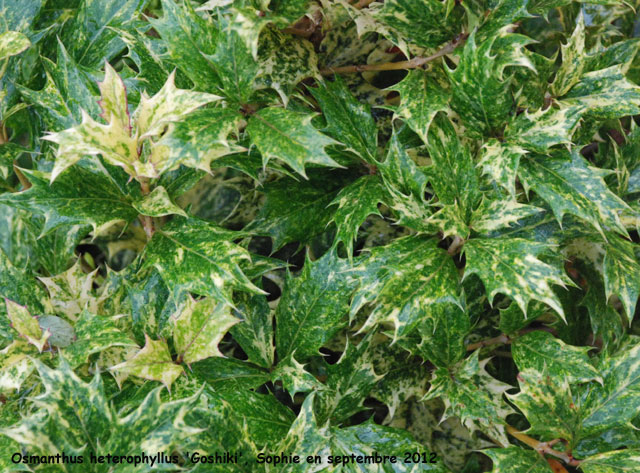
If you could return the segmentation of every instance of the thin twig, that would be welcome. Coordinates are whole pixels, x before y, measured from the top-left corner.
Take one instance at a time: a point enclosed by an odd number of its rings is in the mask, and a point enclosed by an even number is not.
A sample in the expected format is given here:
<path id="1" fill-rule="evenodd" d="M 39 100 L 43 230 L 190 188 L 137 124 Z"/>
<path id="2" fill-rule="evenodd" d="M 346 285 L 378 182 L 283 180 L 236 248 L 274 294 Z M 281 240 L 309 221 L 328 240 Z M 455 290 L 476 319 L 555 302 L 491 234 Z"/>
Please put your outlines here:
<path id="1" fill-rule="evenodd" d="M 361 9 L 367 6 L 375 1 L 376 0 L 360 0 L 353 6 L 357 9 Z"/>
<path id="2" fill-rule="evenodd" d="M 542 455 L 548 454 L 564 461 L 567 465 L 574 466 L 580 466 L 581 461 L 576 459 L 568 452 L 558 452 L 551 447 L 562 440 L 558 439 L 548 442 L 541 442 L 519 431 L 508 424 L 507 428 L 507 432 L 511 435 L 534 449 Z"/>
<path id="3" fill-rule="evenodd" d="M 457 47 L 467 39 L 468 34 L 464 33 L 459 35 L 432 55 L 425 57 L 416 57 L 410 60 L 395 62 L 390 62 L 378 64 L 356 65 L 342 66 L 333 68 L 331 67 L 320 70 L 320 74 L 326 75 L 352 73 L 368 71 L 377 71 L 398 70 L 413 69 L 421 67 L 428 63 L 453 52 Z"/>
<path id="4" fill-rule="evenodd" d="M 145 231 L 148 241 L 152 238 L 155 231 L 154 219 L 151 217 L 143 215 L 139 215 L 139 219 Z M 143 177 L 140 181 L 141 191 L 143 195 L 147 195 L 150 193 L 149 180 Z"/>

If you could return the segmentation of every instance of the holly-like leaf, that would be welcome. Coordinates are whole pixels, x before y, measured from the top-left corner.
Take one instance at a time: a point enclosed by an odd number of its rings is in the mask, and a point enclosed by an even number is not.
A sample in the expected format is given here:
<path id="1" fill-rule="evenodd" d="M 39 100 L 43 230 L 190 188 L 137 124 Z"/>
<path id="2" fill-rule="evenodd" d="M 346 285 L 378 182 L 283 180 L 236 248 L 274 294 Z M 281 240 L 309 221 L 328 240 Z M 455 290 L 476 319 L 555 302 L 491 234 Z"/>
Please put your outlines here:
<path id="1" fill-rule="evenodd" d="M 511 446 L 506 448 L 493 448 L 482 451 L 493 460 L 493 472 L 498 472 L 507 471 L 515 473 L 554 473 L 543 456 L 532 450 L 527 450 L 515 446 Z"/>
<path id="2" fill-rule="evenodd" d="M 314 114 L 303 114 L 280 108 L 266 108 L 253 115 L 249 121 L 247 128 L 253 142 L 262 155 L 264 163 L 273 158 L 280 159 L 305 178 L 307 177 L 305 167 L 309 164 L 315 164 L 332 167 L 341 167 L 326 153 L 325 146 L 337 144 L 336 141 L 315 129 L 311 123 Z"/>
<path id="3" fill-rule="evenodd" d="M 552 290 L 552 285 L 558 285 L 564 287 L 569 280 L 559 269 L 540 260 L 538 256 L 549 247 L 545 244 L 518 238 L 503 238 L 499 239 L 471 239 L 464 245 L 464 250 L 467 260 L 465 271 L 465 277 L 470 274 L 477 274 L 484 283 L 489 300 L 493 301 L 498 292 L 509 296 L 515 301 L 526 316 L 528 304 L 532 300 L 537 300 L 550 306 L 563 318 L 564 314 L 560 301 Z"/>
<path id="4" fill-rule="evenodd" d="M 298 362 L 294 357 L 295 353 L 291 353 L 287 359 L 282 360 L 272 372 L 272 381 L 281 381 L 283 386 L 293 399 L 297 393 L 316 392 L 323 390 L 324 386 L 318 379 L 305 369 L 305 365 Z"/>
<path id="5" fill-rule="evenodd" d="M 179 360 L 189 364 L 213 356 L 223 356 L 218 347 L 219 343 L 231 326 L 240 321 L 231 314 L 231 308 L 225 303 L 218 302 L 211 298 L 205 298 L 197 301 L 188 296 L 185 303 L 180 308 L 179 313 L 174 315 L 174 323 L 173 338 Z"/>
<path id="6" fill-rule="evenodd" d="M 498 230 L 510 227 L 520 220 L 543 211 L 540 208 L 525 204 L 521 204 L 514 200 L 505 199 L 495 200 L 485 198 L 478 207 L 472 213 L 471 220 L 469 226 L 478 233 L 486 235 Z"/>
<path id="7" fill-rule="evenodd" d="M 395 114 L 403 119 L 422 139 L 426 143 L 428 139 L 428 130 L 437 113 L 447 111 L 450 93 L 446 79 L 442 77 L 433 77 L 425 71 L 416 69 L 409 71 L 405 79 L 389 88 L 400 94 L 400 103 L 394 110 Z"/>
<path id="8" fill-rule="evenodd" d="M 307 259 L 300 275 L 295 277 L 288 273 L 283 293 L 275 313 L 276 325 L 276 349 L 281 360 L 294 353 L 297 360 L 304 361 L 309 357 L 317 354 L 319 349 L 345 324 L 344 317 L 348 311 L 350 297 L 355 284 L 347 278 L 348 263 L 339 258 L 335 252 L 330 252 L 321 258 L 313 262 Z"/>
<path id="9" fill-rule="evenodd" d="M 452 374 L 448 368 L 438 368 L 434 373 L 431 383 L 431 387 L 424 400 L 441 397 L 445 405 L 443 420 L 452 416 L 458 416 L 464 425 L 472 431 L 477 430 L 483 431 L 504 445 L 508 443 L 503 419 L 510 411 L 501 396 L 510 386 L 497 380 L 489 375 L 485 369 L 488 359 L 479 361 L 477 350 L 472 355 L 455 367 Z"/>
<path id="10" fill-rule="evenodd" d="M 46 344 L 50 334 L 41 329 L 36 318 L 32 316 L 27 308 L 16 303 L 8 299 L 5 299 L 6 309 L 7 316 L 13 329 L 23 338 L 33 345 L 41 352 Z"/>
<path id="11" fill-rule="evenodd" d="M 19 390 L 22 385 L 36 368 L 29 358 L 37 353 L 35 349 L 27 342 L 20 340 L 15 340 L 0 352 L 0 392 L 8 392 L 14 390 Z"/>
<path id="12" fill-rule="evenodd" d="M 230 303 L 228 292 L 232 287 L 251 292 L 261 291 L 249 280 L 240 267 L 242 261 L 251 259 L 250 254 L 232 241 L 244 234 L 222 229 L 205 221 L 191 218 L 176 218 L 156 232 L 145 250 L 145 267 L 154 266 L 158 270 L 166 284 L 175 293 L 187 291 L 202 295 L 218 296 Z"/>
<path id="13" fill-rule="evenodd" d="M 81 314 L 74 326 L 76 340 L 68 346 L 63 349 L 63 355 L 71 367 L 74 368 L 81 364 L 85 363 L 92 354 L 99 353 L 113 346 L 130 347 L 137 346 L 134 341 L 118 328 L 114 320 L 108 317 L 104 316 L 95 315 L 85 310 Z"/>
<path id="14" fill-rule="evenodd" d="M 179 121 L 170 125 L 168 131 L 154 147 L 154 153 L 164 155 L 162 159 L 164 168 L 169 169 L 177 168 L 180 164 L 207 172 L 211 172 L 210 165 L 221 157 L 242 149 L 229 142 L 229 135 L 237 131 L 241 117 L 238 113 L 227 108 L 208 108 L 191 113 Z"/>
<path id="15" fill-rule="evenodd" d="M 569 213 L 588 222 L 601 232 L 605 229 L 613 229 L 626 236 L 626 230 L 620 220 L 621 213 L 626 211 L 629 206 L 608 189 L 603 178 L 610 173 L 605 170 L 589 166 L 576 150 L 569 155 L 562 153 L 548 157 L 537 156 L 521 161 L 518 173 L 523 182 L 548 203 L 560 224 L 565 214 Z"/>
<path id="16" fill-rule="evenodd" d="M 613 451 L 589 457 L 582 461 L 580 467 L 584 473 L 615 473 L 630 472 L 636 470 L 640 467 L 640 452 L 636 449 L 623 450 Z"/>
<path id="17" fill-rule="evenodd" d="M 320 82 L 319 87 L 310 90 L 320 105 L 327 122 L 327 133 L 331 136 L 345 145 L 349 150 L 354 152 L 367 162 L 374 164 L 376 160 L 378 133 L 368 105 L 361 103 L 354 97 L 341 79 L 337 77 L 333 82 L 327 81 Z"/>
<path id="18" fill-rule="evenodd" d="M 378 204 L 383 202 L 383 197 L 384 189 L 378 176 L 363 176 L 349 185 L 343 188 L 329 205 L 339 205 L 331 219 L 336 224 L 337 230 L 335 244 L 342 242 L 345 246 L 349 258 L 352 258 L 353 252 L 353 244 L 356 239 L 359 229 L 369 215 L 380 215 L 378 208 Z"/>
<path id="19" fill-rule="evenodd" d="M 351 306 L 351 318 L 366 304 L 375 304 L 373 309 L 361 331 L 366 331 L 381 323 L 389 323 L 393 326 L 394 339 L 403 337 L 416 327 L 425 318 L 430 317 L 434 305 L 446 303 L 458 304 L 458 277 L 456 268 L 446 251 L 438 248 L 435 240 L 414 236 L 410 236 L 396 240 L 388 245 L 371 249 L 369 253 L 359 259 L 353 270 L 359 286 L 353 298 Z"/>
<path id="20" fill-rule="evenodd" d="M 146 335 L 145 346 L 132 357 L 124 362 L 109 368 L 112 371 L 132 375 L 146 379 L 161 382 L 169 389 L 172 383 L 183 373 L 183 369 L 179 365 L 175 364 L 171 358 L 166 341 L 158 340 L 153 340 Z"/>
<path id="21" fill-rule="evenodd" d="M 273 315 L 265 296 L 261 295 L 252 295 L 245 293 L 239 293 L 237 296 L 236 306 L 237 310 L 234 315 L 238 316 L 242 319 L 242 323 L 237 324 L 231 327 L 230 331 L 234 338 L 241 346 L 247 355 L 249 360 L 258 365 L 269 369 L 273 364 L 274 360 L 273 329 Z"/>
<path id="22" fill-rule="evenodd" d="M 162 186 L 157 186 L 148 194 L 142 197 L 131 205 L 142 215 L 154 217 L 160 217 L 175 214 L 187 217 L 186 212 L 173 202 L 166 189 Z"/>
<path id="23" fill-rule="evenodd" d="M 535 370 L 540 373 L 545 372 L 550 376 L 565 379 L 571 383 L 595 380 L 601 381 L 598 371 L 591 363 L 587 353 L 589 348 L 572 346 L 566 344 L 546 331 L 534 331 L 523 336 L 514 341 L 512 345 L 512 352 L 514 361 L 520 370 Z"/>
<path id="24" fill-rule="evenodd" d="M 121 221 L 129 222 L 138 214 L 132 206 L 128 195 L 124 194 L 121 189 L 105 176 L 90 171 L 80 166 L 76 166 L 73 171 L 65 172 L 54 182 L 50 184 L 50 175 L 37 171 L 23 171 L 28 177 L 32 185 L 28 190 L 18 193 L 0 195 L 0 202 L 19 208 L 44 215 L 46 221 L 41 233 L 46 234 L 63 225 L 92 225 L 95 234 L 102 229 Z"/>
<path id="25" fill-rule="evenodd" d="M 315 410 L 317 418 L 322 422 L 326 419 L 331 419 L 335 422 L 345 420 L 362 409 L 362 403 L 370 391 L 382 377 L 376 374 L 373 367 L 371 352 L 371 337 L 363 339 L 357 346 L 348 345 L 339 361 L 332 365 L 327 366 L 327 381 L 325 389 L 319 392 L 316 398 Z"/>
<path id="26" fill-rule="evenodd" d="M 508 191 L 511 197 L 515 199 L 516 195 L 515 184 L 517 172 L 521 157 L 528 153 L 524 148 L 508 143 L 501 143 L 494 139 L 487 142 L 483 147 L 479 165 L 482 169 L 483 173 L 489 176 L 495 182 Z"/>
<path id="27" fill-rule="evenodd" d="M 635 255 L 633 244 L 627 240 L 615 234 L 610 234 L 607 239 L 606 251 L 603 264 L 604 268 L 604 278 L 606 297 L 608 298 L 614 294 L 618 296 L 627 315 L 630 323 L 633 319 L 638 298 L 640 294 L 640 266 Z"/>
<path id="28" fill-rule="evenodd" d="M 0 61 L 12 56 L 19 54 L 29 47 L 31 43 L 28 37 L 21 33 L 16 31 L 6 31 L 0 34 Z"/>

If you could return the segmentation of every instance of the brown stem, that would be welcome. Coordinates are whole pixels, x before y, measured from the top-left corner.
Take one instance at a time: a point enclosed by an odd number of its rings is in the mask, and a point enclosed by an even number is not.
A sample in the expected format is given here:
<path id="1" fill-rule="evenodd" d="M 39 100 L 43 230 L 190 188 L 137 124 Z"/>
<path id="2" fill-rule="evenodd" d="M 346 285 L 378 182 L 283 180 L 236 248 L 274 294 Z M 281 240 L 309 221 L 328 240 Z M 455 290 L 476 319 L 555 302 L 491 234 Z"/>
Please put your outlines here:
<path id="1" fill-rule="evenodd" d="M 361 9 L 367 6 L 375 1 L 376 0 L 360 0 L 353 6 L 357 9 Z"/>
<path id="2" fill-rule="evenodd" d="M 562 440 L 558 439 L 548 442 L 541 442 L 519 431 L 508 424 L 507 428 L 507 432 L 511 435 L 534 449 L 542 455 L 548 454 L 564 461 L 567 465 L 574 466 L 579 466 L 581 462 L 573 457 L 570 452 L 558 452 L 551 447 Z"/>
<path id="3" fill-rule="evenodd" d="M 459 249 L 464 245 L 464 240 L 460 237 L 456 235 L 453 240 L 447 251 L 450 256 L 452 256 L 458 253 Z"/>
<path id="4" fill-rule="evenodd" d="M 139 219 L 145 231 L 148 240 L 151 239 L 155 231 L 154 219 L 152 217 L 141 215 L 139 215 Z M 150 188 L 148 179 L 142 177 L 140 180 L 141 191 L 143 195 L 148 195 L 150 192 Z"/>
<path id="5" fill-rule="evenodd" d="M 468 34 L 464 33 L 459 35 L 432 55 L 425 57 L 416 57 L 410 60 L 367 65 L 353 65 L 322 69 L 319 74 L 328 75 L 369 71 L 401 70 L 418 68 L 423 66 L 429 62 L 433 61 L 452 52 L 462 43 L 467 39 Z"/>
<path id="6" fill-rule="evenodd" d="M 466 345 L 466 351 L 473 351 L 477 349 L 492 345 L 507 344 L 511 342 L 511 338 L 505 334 L 498 335 L 499 336 Z"/>

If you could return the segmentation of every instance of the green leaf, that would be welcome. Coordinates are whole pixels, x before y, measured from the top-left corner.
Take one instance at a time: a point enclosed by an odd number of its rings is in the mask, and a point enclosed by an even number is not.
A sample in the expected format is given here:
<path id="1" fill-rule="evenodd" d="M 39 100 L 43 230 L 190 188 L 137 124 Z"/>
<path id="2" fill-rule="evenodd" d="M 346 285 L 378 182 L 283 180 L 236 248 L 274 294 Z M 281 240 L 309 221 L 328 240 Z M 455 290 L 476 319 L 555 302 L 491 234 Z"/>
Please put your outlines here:
<path id="1" fill-rule="evenodd" d="M 229 142 L 230 135 L 237 132 L 241 117 L 237 112 L 226 108 L 210 108 L 208 109 L 198 110 L 186 116 L 181 120 L 170 125 L 168 131 L 157 143 L 154 147 L 154 152 L 162 157 L 162 166 L 166 169 L 176 169 L 180 164 L 210 173 L 211 163 L 224 156 L 243 149 Z"/>
<path id="2" fill-rule="evenodd" d="M 94 173 L 77 165 L 73 170 L 63 174 L 54 182 L 49 184 L 50 176 L 39 171 L 22 171 L 29 177 L 32 187 L 24 192 L 0 195 L 0 202 L 8 205 L 44 215 L 46 221 L 41 233 L 45 235 L 64 225 L 91 225 L 95 234 L 117 222 L 133 220 L 138 214 L 131 205 L 129 198 L 122 190 L 104 175 Z"/>
<path id="3" fill-rule="evenodd" d="M 580 428 L 579 418 L 572 394 L 572 389 L 569 384 L 570 380 L 565 378 L 552 367 L 548 369 L 536 367 L 531 369 L 526 368 L 518 374 L 518 379 L 520 390 L 518 394 L 509 396 L 509 400 L 525 415 L 531 426 L 527 433 L 533 436 L 539 436 L 544 440 L 551 440 L 555 438 L 564 438 L 572 445 Z"/>
<path id="4" fill-rule="evenodd" d="M 311 77 L 318 76 L 317 64 L 318 60 L 312 43 L 306 40 L 283 33 L 276 29 L 268 29 L 261 34 L 258 55 L 259 70 L 256 82 L 257 88 L 271 88 L 276 90 L 286 105 L 289 96 L 297 84 L 304 79 Z"/>
<path id="5" fill-rule="evenodd" d="M 482 135 L 497 129 L 505 122 L 511 110 L 513 102 L 510 90 L 510 78 L 504 76 L 505 67 L 512 66 L 535 68 L 523 52 L 524 48 L 532 40 L 524 36 L 502 32 L 477 44 L 475 31 L 468 37 L 456 69 L 448 71 L 452 87 L 451 107 L 460 115 L 470 132 Z"/>
<path id="6" fill-rule="evenodd" d="M 345 83 L 338 77 L 333 81 L 322 81 L 317 88 L 309 89 L 318 102 L 327 121 L 327 133 L 347 147 L 347 149 L 357 154 L 364 160 L 372 164 L 376 163 L 378 132 L 371 114 L 370 107 L 366 104 L 360 103 L 351 93 Z"/>
<path id="7" fill-rule="evenodd" d="M 479 430 L 486 433 L 492 438 L 504 445 L 508 444 L 504 423 L 504 419 L 510 410 L 502 399 L 502 395 L 510 386 L 495 379 L 486 372 L 485 367 L 488 359 L 479 362 L 477 350 L 472 355 L 458 364 L 452 371 L 446 368 L 439 368 L 435 370 L 431 383 L 431 387 L 424 400 L 441 397 L 445 405 L 445 409 L 442 420 L 455 416 L 459 417 L 465 427 L 472 431 Z"/>
<path id="8" fill-rule="evenodd" d="M 0 61 L 12 56 L 19 54 L 32 45 L 28 37 L 21 33 L 16 31 L 6 31 L 0 34 Z"/>
<path id="9" fill-rule="evenodd" d="M 640 466 L 640 452 L 637 450 L 623 450 L 613 451 L 597 455 L 587 458 L 581 462 L 580 468 L 585 473 L 619 473 L 636 471 Z"/>
<path id="10" fill-rule="evenodd" d="M 469 226 L 475 231 L 483 235 L 487 235 L 498 230 L 508 228 L 522 219 L 544 211 L 540 208 L 525 204 L 521 204 L 514 200 L 504 199 L 494 200 L 485 197 L 477 208 L 472 213 Z"/>
<path id="11" fill-rule="evenodd" d="M 318 350 L 345 324 L 344 317 L 348 311 L 350 297 L 355 284 L 347 278 L 346 272 L 348 265 L 346 261 L 338 258 L 336 252 L 329 252 L 321 258 L 313 262 L 307 257 L 301 275 L 294 277 L 288 273 L 283 292 L 275 313 L 276 327 L 276 349 L 281 360 L 292 354 L 300 361 L 304 361 L 309 357 L 318 354 Z"/>
<path id="12" fill-rule="evenodd" d="M 276 158 L 283 161 L 302 176 L 307 178 L 305 168 L 307 164 L 314 164 L 332 167 L 342 167 L 325 152 L 325 146 L 338 143 L 332 139 L 316 130 L 311 123 L 314 115 L 295 112 L 280 108 L 266 108 L 253 115 L 249 121 L 247 128 L 252 140 L 262 155 L 264 164 L 271 159 Z"/>
<path id="13" fill-rule="evenodd" d="M 466 258 L 465 277 L 471 274 L 475 274 L 481 279 L 485 286 L 489 301 L 493 301 L 497 293 L 505 294 L 514 300 L 526 316 L 530 300 L 537 300 L 548 305 L 564 318 L 564 313 L 559 300 L 552 290 L 552 285 L 558 285 L 564 287 L 569 280 L 559 269 L 536 258 L 549 247 L 545 244 L 519 238 L 504 238 L 500 239 L 470 239 L 463 248 Z"/>
<path id="14" fill-rule="evenodd" d="M 370 351 L 371 343 L 371 338 L 367 337 L 356 346 L 348 343 L 338 363 L 326 367 L 328 379 L 325 388 L 317 394 L 315 406 L 316 417 L 323 423 L 325 419 L 331 419 L 333 423 L 343 421 L 363 409 L 362 403 L 372 389 L 382 377 L 375 373 L 372 363 L 372 356 Z"/>
<path id="15" fill-rule="evenodd" d="M 597 434 L 605 431 L 614 426 L 623 425 L 636 417 L 640 412 L 640 407 L 638 389 L 640 385 L 640 342 L 634 337 L 629 340 L 628 345 L 619 351 L 616 355 L 604 358 L 599 367 L 603 380 L 603 385 L 593 385 L 590 389 L 585 391 L 585 396 L 581 411 L 582 423 L 582 433 L 584 437 Z"/>
<path id="16" fill-rule="evenodd" d="M 153 217 L 160 217 L 175 214 L 187 217 L 187 213 L 183 210 L 172 201 L 166 189 L 161 186 L 157 186 L 148 194 L 143 196 L 132 204 L 133 206 L 140 214 Z"/>
<path id="17" fill-rule="evenodd" d="M 192 218 L 175 218 L 156 232 L 146 248 L 144 267 L 154 266 L 158 270 L 168 287 L 176 294 L 187 291 L 206 296 L 220 297 L 231 304 L 228 292 L 232 287 L 250 292 L 260 292 L 260 290 L 249 280 L 240 267 L 242 261 L 251 259 L 249 252 L 232 241 L 244 234 L 226 230 L 204 221 Z"/>
<path id="18" fill-rule="evenodd" d="M 635 255 L 634 245 L 629 241 L 615 234 L 609 234 L 607 238 L 606 252 L 604 258 L 604 278 L 605 290 L 607 299 L 615 294 L 619 296 L 630 323 L 633 319 L 638 298 L 640 294 L 640 266 Z"/>
<path id="19" fill-rule="evenodd" d="M 243 392 L 249 389 L 256 389 L 268 382 L 270 378 L 269 373 L 264 370 L 246 362 L 231 358 L 215 357 L 211 357 L 194 363 L 190 365 L 190 369 L 198 380 L 204 381 L 210 386 L 220 392 L 224 391 L 235 392 Z M 178 382 L 183 379 L 179 378 Z"/>
<path id="20" fill-rule="evenodd" d="M 510 143 L 502 143 L 495 139 L 491 139 L 483 146 L 480 160 L 478 164 L 482 169 L 484 175 L 488 175 L 497 184 L 509 192 L 510 195 L 514 200 L 516 196 L 515 181 L 516 183 L 517 172 L 521 157 L 529 153 L 525 149 Z"/>
<path id="21" fill-rule="evenodd" d="M 219 350 L 218 345 L 230 327 L 240 321 L 231 314 L 231 309 L 225 302 L 218 302 L 211 298 L 206 298 L 195 301 L 192 297 L 187 297 L 186 301 L 180 308 L 179 312 L 173 315 L 174 324 L 173 337 L 179 360 L 189 365 L 194 362 L 213 356 L 223 356 Z"/>
<path id="22" fill-rule="evenodd" d="M 418 333 L 423 337 L 416 350 L 425 358 L 437 366 L 451 366 L 463 359 L 467 352 L 464 341 L 470 330 L 470 323 L 469 316 L 458 306 L 454 304 L 439 304 L 432 308 L 428 317 L 424 319 L 418 327 Z"/>
<path id="23" fill-rule="evenodd" d="M 569 155 L 561 153 L 546 157 L 537 156 L 521 161 L 518 173 L 523 182 L 549 204 L 559 223 L 562 224 L 564 214 L 569 213 L 588 222 L 601 233 L 606 229 L 616 230 L 626 236 L 626 231 L 620 219 L 621 213 L 627 210 L 628 206 L 618 197 L 608 189 L 603 178 L 608 175 L 608 171 L 589 166 L 576 150 Z"/>
<path id="24" fill-rule="evenodd" d="M 389 88 L 400 94 L 400 103 L 394 110 L 395 114 L 403 119 L 413 131 L 417 133 L 426 144 L 428 140 L 428 133 L 431 123 L 438 112 L 446 112 L 450 93 L 446 79 L 437 75 L 436 79 L 426 72 L 419 69 L 409 70 L 405 79 Z"/>
<path id="25" fill-rule="evenodd" d="M 432 316 L 432 312 L 438 304 L 458 304 L 458 275 L 454 264 L 447 252 L 437 247 L 436 240 L 415 236 L 398 239 L 386 246 L 372 248 L 365 256 L 359 258 L 352 271 L 359 285 L 351 304 L 351 318 L 365 305 L 374 303 L 375 305 L 361 331 L 366 331 L 381 323 L 392 323 L 394 340 L 403 337 L 413 330 L 424 319 Z"/>
<path id="26" fill-rule="evenodd" d="M 234 315 L 239 316 L 243 322 L 231 327 L 230 332 L 234 338 L 240 345 L 248 356 L 249 361 L 266 368 L 270 368 L 274 362 L 273 327 L 273 314 L 264 295 L 251 295 L 244 293 L 237 294 L 236 306 L 237 310 Z"/>
<path id="27" fill-rule="evenodd" d="M 3 393 L 18 390 L 35 369 L 33 362 L 28 358 L 38 353 L 28 343 L 21 340 L 15 340 L 0 352 L 0 389 Z"/>
<path id="28" fill-rule="evenodd" d="M 585 24 L 583 12 L 581 11 L 578 16 L 576 22 L 577 23 L 570 39 L 561 48 L 562 61 L 551 86 L 551 90 L 554 96 L 564 96 L 574 85 L 578 83 L 584 70 L 586 53 L 585 46 Z"/>
<path id="29" fill-rule="evenodd" d="M 334 246 L 342 241 L 347 251 L 347 255 L 351 260 L 353 253 L 353 244 L 356 239 L 359 229 L 369 215 L 381 215 L 378 209 L 378 204 L 383 202 L 384 189 L 378 176 L 363 176 L 342 189 L 329 205 L 339 205 L 331 219 L 336 224 L 337 230 Z"/>
<path id="30" fill-rule="evenodd" d="M 416 0 L 390 0 L 383 3 L 383 7 L 376 15 L 377 19 L 405 36 L 412 43 L 425 48 L 433 47 L 453 38 L 459 32 L 456 28 L 456 15 L 450 14 L 450 3 L 437 0 L 420 1 Z"/>
<path id="31" fill-rule="evenodd" d="M 494 448 L 483 450 L 483 453 L 490 457 L 493 462 L 493 472 L 499 472 L 506 471 L 514 473 L 552 473 L 552 470 L 544 457 L 533 450 L 526 450 L 515 446 L 511 446 L 506 448 Z"/>
<path id="32" fill-rule="evenodd" d="M 589 360 L 587 347 L 577 347 L 569 345 L 545 331 L 534 331 L 516 339 L 512 345 L 512 353 L 514 360 L 520 371 L 535 370 L 541 373 L 545 371 L 550 376 L 566 379 L 569 383 L 584 382 L 593 380 L 602 381 L 598 371 Z"/>
<path id="33" fill-rule="evenodd" d="M 76 340 L 67 347 L 63 348 L 63 354 L 72 369 L 86 362 L 92 354 L 99 353 L 113 346 L 120 346 L 124 347 L 137 346 L 133 340 L 117 327 L 115 321 L 108 317 L 104 316 L 95 315 L 85 310 L 81 314 L 74 326 Z"/>
<path id="34" fill-rule="evenodd" d="M 5 299 L 6 310 L 11 326 L 19 335 L 37 348 L 41 353 L 51 333 L 42 330 L 36 318 L 32 316 L 27 308 L 16 303 L 8 299 Z"/>
<path id="35" fill-rule="evenodd" d="M 281 381 L 284 388 L 290 395 L 293 399 L 297 393 L 316 392 L 323 390 L 324 386 L 319 380 L 306 370 L 304 365 L 296 361 L 292 353 L 285 359 L 280 361 L 272 373 L 272 381 Z"/>
<path id="36" fill-rule="evenodd" d="M 146 379 L 161 382 L 169 389 L 174 381 L 183 373 L 183 369 L 179 365 L 175 364 L 171 358 L 166 341 L 158 340 L 153 340 L 146 335 L 145 346 L 131 358 L 120 364 L 110 367 L 110 371 L 132 375 Z"/>
<path id="37" fill-rule="evenodd" d="M 66 25 L 63 37 L 64 42 L 70 45 L 70 52 L 78 63 L 90 68 L 98 67 L 105 59 L 110 60 L 116 56 L 124 47 L 123 43 L 115 32 L 111 28 L 130 28 L 138 12 L 142 10 L 147 2 L 143 0 L 82 0 L 77 14 L 70 23 Z"/>
<path id="38" fill-rule="evenodd" d="M 0 249 L 0 296 L 20 304 L 28 306 L 34 311 L 41 311 L 43 308 L 43 302 L 46 298 L 45 292 L 30 271 L 14 266 L 3 251 Z"/>

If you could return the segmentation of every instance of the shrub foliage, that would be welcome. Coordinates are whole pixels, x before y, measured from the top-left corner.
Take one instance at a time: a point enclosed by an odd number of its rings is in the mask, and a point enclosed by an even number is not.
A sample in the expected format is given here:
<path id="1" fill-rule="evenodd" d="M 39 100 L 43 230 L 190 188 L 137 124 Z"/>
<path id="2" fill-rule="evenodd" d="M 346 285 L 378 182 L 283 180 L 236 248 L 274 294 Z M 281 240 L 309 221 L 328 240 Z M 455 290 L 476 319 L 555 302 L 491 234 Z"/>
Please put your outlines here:
<path id="1" fill-rule="evenodd" d="M 89 462 L 92 455 L 165 455 L 156 469 L 212 472 L 309 471 L 557 472 L 610 473 L 640 471 L 640 338 L 633 318 L 640 289 L 640 129 L 635 121 L 640 112 L 638 17 L 632 4 L 615 0 L 209 0 L 0 0 L 0 297 L 0 466 L 3 471 L 146 471 L 151 465 Z M 398 455 L 398 464 L 335 464 L 335 455 Z M 303 462 L 276 466 L 256 461 L 260 453 L 300 455 Z M 50 464 L 42 455 L 83 455 L 85 464 Z M 224 462 L 201 463 L 193 453 L 206 457 L 229 453 Z M 41 464 L 14 462 L 15 455 L 40 459 Z M 303 460 L 318 454 L 321 464 Z"/>

